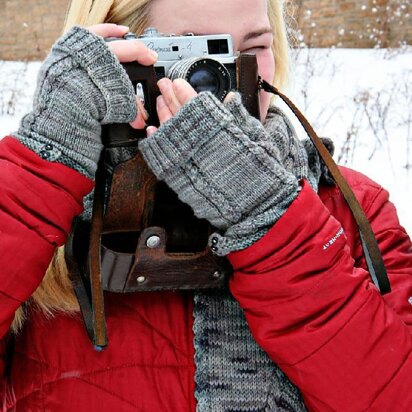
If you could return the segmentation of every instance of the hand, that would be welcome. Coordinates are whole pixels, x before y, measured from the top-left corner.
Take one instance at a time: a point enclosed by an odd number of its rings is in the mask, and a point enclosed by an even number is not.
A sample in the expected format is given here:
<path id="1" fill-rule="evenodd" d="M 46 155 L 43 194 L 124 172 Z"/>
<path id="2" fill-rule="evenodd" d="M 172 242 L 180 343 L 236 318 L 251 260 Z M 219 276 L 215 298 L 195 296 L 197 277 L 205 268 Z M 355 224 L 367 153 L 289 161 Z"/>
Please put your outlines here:
<path id="1" fill-rule="evenodd" d="M 108 47 L 121 63 L 131 62 L 135 61 L 142 65 L 147 66 L 153 65 L 157 59 L 157 53 L 150 49 L 142 42 L 137 39 L 125 41 L 121 39 L 129 30 L 130 27 L 107 23 L 99 24 L 88 27 L 89 31 L 104 38 L 111 37 L 119 37 L 119 41 L 114 41 L 107 43 Z M 136 97 L 136 101 L 138 109 L 136 119 L 129 123 L 134 129 L 141 129 L 145 127 L 148 116 L 140 98 Z"/>
<path id="2" fill-rule="evenodd" d="M 183 79 L 176 79 L 172 81 L 168 78 L 164 77 L 157 82 L 161 95 L 157 97 L 156 107 L 159 119 L 160 125 L 166 122 L 176 115 L 181 108 L 192 99 L 197 96 L 197 93 L 187 81 Z M 158 130 L 155 126 L 149 126 L 147 129 L 147 138 Z M 234 93 L 230 92 L 226 97 L 224 101 L 226 103 L 233 98 Z"/>
<path id="3" fill-rule="evenodd" d="M 132 122 L 134 127 L 143 127 L 145 123 L 144 118 L 144 110 L 136 110 L 141 103 L 136 101 L 136 95 L 131 82 L 120 62 L 137 61 L 145 66 L 156 62 L 156 57 L 148 48 L 138 41 L 121 40 L 112 42 L 104 42 L 103 37 L 116 37 L 123 36 L 129 28 L 110 24 L 101 24 L 86 29 L 74 26 L 56 42 L 40 69 L 37 88 L 34 98 L 32 111 L 23 118 L 18 131 L 14 134 L 22 143 L 48 161 L 57 161 L 75 169 L 93 179 L 103 145 L 101 139 L 101 131 L 103 124 Z"/>
<path id="4" fill-rule="evenodd" d="M 172 81 L 168 78 L 164 77 L 157 82 L 161 95 L 157 96 L 156 107 L 160 125 L 166 122 L 174 116 L 181 108 L 185 104 L 197 95 L 197 93 L 185 79 L 176 79 Z M 147 137 L 151 136 L 158 129 L 152 125 L 147 128 Z"/>
<path id="5" fill-rule="evenodd" d="M 212 250 L 220 255 L 245 247 L 262 236 L 275 221 L 280 218 L 297 195 L 299 190 L 299 185 L 295 176 L 284 168 L 280 161 L 281 155 L 267 134 L 260 121 L 249 115 L 242 104 L 240 94 L 235 94 L 233 99 L 223 104 L 211 93 L 201 93 L 196 95 L 186 87 L 181 91 L 175 93 L 172 85 L 172 90 L 161 92 L 166 106 L 161 109 L 163 123 L 155 133 L 139 142 L 139 148 L 147 163 L 158 179 L 163 181 L 178 194 L 180 200 L 190 205 L 197 217 L 208 220 L 214 227 L 225 233 L 226 240 L 216 235 Z M 165 94 L 177 99 L 166 101 Z"/>

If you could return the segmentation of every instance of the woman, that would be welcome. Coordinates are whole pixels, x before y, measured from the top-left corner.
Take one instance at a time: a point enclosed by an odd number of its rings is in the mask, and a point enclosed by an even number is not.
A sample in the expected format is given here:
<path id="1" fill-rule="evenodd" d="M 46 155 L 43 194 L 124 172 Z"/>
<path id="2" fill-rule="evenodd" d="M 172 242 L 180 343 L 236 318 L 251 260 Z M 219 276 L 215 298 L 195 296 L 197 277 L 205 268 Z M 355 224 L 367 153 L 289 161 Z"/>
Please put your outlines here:
<path id="1" fill-rule="evenodd" d="M 196 215 L 207 219 L 218 229 L 210 241 L 216 254 L 227 255 L 235 271 L 230 281 L 230 293 L 161 292 L 105 295 L 109 348 L 101 353 L 94 352 L 86 335 L 68 276 L 60 246 L 65 243 L 73 218 L 82 212 L 83 197 L 91 191 L 101 144 L 101 124 L 129 121 L 136 128 L 144 127 L 144 113 L 119 62 L 136 61 L 151 66 L 157 57 L 137 41 L 116 41 L 106 44 L 101 37 L 121 37 L 129 30 L 138 33 L 150 25 L 165 33 L 230 33 L 236 50 L 256 53 L 261 77 L 282 87 L 286 76 L 287 50 L 282 1 L 209 0 L 206 6 L 201 0 L 103 1 L 86 2 L 74 0 L 69 11 L 66 35 L 59 39 L 41 69 L 32 112 L 23 118 L 18 131 L 0 142 L 0 212 L 1 232 L 0 331 L 2 339 L 3 410 L 34 411 L 195 411 L 322 410 L 405 410 L 412 405 L 411 381 L 412 313 L 408 300 L 412 295 L 412 249 L 410 239 L 400 226 L 387 192 L 364 176 L 348 169 L 342 169 L 368 216 L 376 235 L 391 279 L 392 292 L 382 297 L 370 281 L 354 222 L 337 188 L 319 184 L 320 166 L 316 159 L 309 165 L 307 155 L 284 114 L 270 107 L 270 95 L 260 95 L 262 124 L 250 117 L 241 104 L 239 96 L 233 93 L 222 104 L 209 93 L 198 94 L 184 81 L 161 80 L 157 108 L 161 126 L 148 128 L 148 137 L 138 145 L 150 168 L 193 208 Z M 73 24 L 90 27 L 70 29 Z"/>

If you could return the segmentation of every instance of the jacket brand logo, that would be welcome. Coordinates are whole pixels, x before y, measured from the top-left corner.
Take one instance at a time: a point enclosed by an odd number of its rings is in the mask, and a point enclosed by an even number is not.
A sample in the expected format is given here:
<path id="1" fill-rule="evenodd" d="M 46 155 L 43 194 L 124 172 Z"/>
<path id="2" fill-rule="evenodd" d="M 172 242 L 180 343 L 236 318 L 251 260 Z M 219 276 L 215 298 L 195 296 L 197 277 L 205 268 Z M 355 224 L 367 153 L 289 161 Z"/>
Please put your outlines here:
<path id="1" fill-rule="evenodd" d="M 331 246 L 331 245 L 335 243 L 338 238 L 344 233 L 343 228 L 341 228 L 332 238 L 328 240 L 328 242 L 323 245 L 323 250 L 325 250 Z"/>

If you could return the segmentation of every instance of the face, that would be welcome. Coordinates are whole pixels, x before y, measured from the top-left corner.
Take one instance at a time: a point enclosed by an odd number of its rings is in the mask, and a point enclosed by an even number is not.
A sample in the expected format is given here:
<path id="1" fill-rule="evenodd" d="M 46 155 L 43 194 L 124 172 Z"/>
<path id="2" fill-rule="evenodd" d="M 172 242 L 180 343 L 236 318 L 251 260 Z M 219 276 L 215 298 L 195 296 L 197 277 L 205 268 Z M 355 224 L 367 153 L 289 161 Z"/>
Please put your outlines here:
<path id="1" fill-rule="evenodd" d="M 256 54 L 260 76 L 271 84 L 274 76 L 274 58 L 272 50 L 273 36 L 267 13 L 267 0 L 209 0 L 205 3 L 205 0 L 152 0 L 149 25 L 166 34 L 168 33 L 183 34 L 191 32 L 197 34 L 231 34 L 235 51 L 251 53 Z M 271 94 L 260 91 L 260 108 L 261 120 L 265 119 L 270 102 Z"/>

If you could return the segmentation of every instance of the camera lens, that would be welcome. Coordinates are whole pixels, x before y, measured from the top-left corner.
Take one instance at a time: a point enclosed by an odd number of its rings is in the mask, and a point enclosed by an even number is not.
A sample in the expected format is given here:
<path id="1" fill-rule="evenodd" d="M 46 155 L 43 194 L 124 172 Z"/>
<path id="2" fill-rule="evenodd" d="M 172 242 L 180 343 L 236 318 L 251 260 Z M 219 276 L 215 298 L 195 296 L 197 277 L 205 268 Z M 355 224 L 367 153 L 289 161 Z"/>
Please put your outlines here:
<path id="1" fill-rule="evenodd" d="M 223 100 L 224 98 L 231 89 L 231 81 L 229 73 L 225 66 L 218 61 L 210 58 L 200 58 L 196 57 L 183 60 L 176 63 L 171 67 L 168 73 L 168 77 L 173 80 L 177 78 L 182 78 L 188 81 L 195 90 L 195 91 L 199 93 L 204 91 L 208 91 L 214 94 L 218 99 Z"/>
<path id="2" fill-rule="evenodd" d="M 203 69 L 199 69 L 192 74 L 188 80 L 191 85 L 195 90 L 195 91 L 199 93 L 203 91 L 209 91 L 215 94 L 218 92 L 219 80 L 217 76 L 209 70 Z"/>

